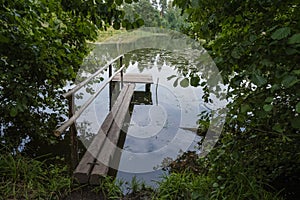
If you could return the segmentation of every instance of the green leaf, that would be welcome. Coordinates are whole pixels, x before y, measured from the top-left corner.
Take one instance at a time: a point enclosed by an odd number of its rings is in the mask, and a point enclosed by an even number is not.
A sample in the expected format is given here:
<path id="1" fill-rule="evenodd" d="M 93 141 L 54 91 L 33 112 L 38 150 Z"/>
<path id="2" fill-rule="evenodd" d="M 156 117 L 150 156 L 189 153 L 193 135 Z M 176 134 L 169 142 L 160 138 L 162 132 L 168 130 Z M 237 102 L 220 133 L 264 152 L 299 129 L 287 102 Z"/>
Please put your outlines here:
<path id="1" fill-rule="evenodd" d="M 291 139 L 285 135 L 282 135 L 282 138 L 284 142 L 291 142 L 293 140 Z"/>
<path id="2" fill-rule="evenodd" d="M 296 112 L 299 113 L 300 113 L 300 103 L 299 101 L 296 105 Z"/>
<path id="3" fill-rule="evenodd" d="M 298 70 L 293 70 L 292 72 L 293 74 L 300 75 L 300 69 Z"/>
<path id="4" fill-rule="evenodd" d="M 241 107 L 241 113 L 245 113 L 249 111 L 251 108 L 248 104 L 242 104 Z"/>
<path id="5" fill-rule="evenodd" d="M 187 78 L 183 78 L 185 79 L 181 80 L 180 85 L 184 88 L 188 87 L 189 85 L 189 79 Z"/>
<path id="6" fill-rule="evenodd" d="M 298 34 L 295 34 L 288 39 L 288 44 L 293 44 L 300 43 L 300 33 L 296 33 Z"/>
<path id="7" fill-rule="evenodd" d="M 171 80 L 173 78 L 178 77 L 176 75 L 172 75 L 168 77 L 167 76 L 167 80 Z"/>
<path id="8" fill-rule="evenodd" d="M 296 76 L 286 75 L 288 76 L 285 76 L 281 83 L 282 83 L 283 86 L 287 88 L 291 87 L 292 86 L 298 82 L 299 82 L 299 78 L 298 80 Z"/>
<path id="9" fill-rule="evenodd" d="M 282 27 L 284 28 L 280 28 L 275 31 L 271 36 L 272 39 L 276 40 L 280 40 L 287 37 L 289 34 L 290 36 L 291 30 L 289 27 Z"/>
<path id="10" fill-rule="evenodd" d="M 114 29 L 119 30 L 120 28 L 120 23 L 118 21 L 114 21 L 113 26 Z"/>
<path id="11" fill-rule="evenodd" d="M 253 83 L 259 87 L 265 85 L 267 83 L 267 79 L 257 74 L 254 74 L 251 79 Z"/>
<path id="12" fill-rule="evenodd" d="M 201 199 L 202 194 L 196 191 L 193 191 L 191 196 L 193 200 L 194 199 Z"/>
<path id="13" fill-rule="evenodd" d="M 271 128 L 275 131 L 281 133 L 283 133 L 284 129 L 282 128 L 280 124 L 276 124 Z"/>
<path id="14" fill-rule="evenodd" d="M 173 87 L 177 87 L 179 78 L 178 78 L 174 81 L 173 86 Z"/>
<path id="15" fill-rule="evenodd" d="M 265 100 L 266 103 L 270 103 L 273 102 L 273 97 L 267 97 Z"/>
<path id="16" fill-rule="evenodd" d="M 191 77 L 190 81 L 190 85 L 196 87 L 199 85 L 200 80 L 199 76 L 195 76 Z"/>
<path id="17" fill-rule="evenodd" d="M 224 58 L 219 56 L 215 58 L 214 57 L 214 62 L 217 64 L 222 63 L 224 59 L 222 59 Z"/>
<path id="18" fill-rule="evenodd" d="M 265 104 L 263 107 L 263 108 L 266 112 L 270 112 L 272 110 L 273 106 L 274 105 L 269 104 Z"/>
<path id="19" fill-rule="evenodd" d="M 299 51 L 297 49 L 293 48 L 288 48 L 286 49 L 285 50 L 286 54 L 289 55 L 293 55 L 299 53 Z"/>
<path id="20" fill-rule="evenodd" d="M 270 66 L 274 65 L 274 63 L 268 59 L 264 59 L 260 61 L 260 65 L 261 64 L 264 66 Z"/>
<path id="21" fill-rule="evenodd" d="M 239 22 L 243 20 L 243 17 L 241 15 L 237 15 L 235 19 L 236 22 Z"/>
<path id="22" fill-rule="evenodd" d="M 216 181 L 213 185 L 214 188 L 219 187 L 219 185 Z"/>
<path id="23" fill-rule="evenodd" d="M 231 53 L 231 56 L 236 59 L 239 59 L 241 57 L 242 53 L 242 49 L 239 47 L 235 47 Z"/>
<path id="24" fill-rule="evenodd" d="M 18 111 L 16 107 L 14 107 L 10 109 L 10 115 L 11 117 L 15 117 L 18 113 Z"/>
<path id="25" fill-rule="evenodd" d="M 139 28 L 139 26 L 137 22 L 133 22 L 132 25 L 133 29 L 135 29 Z"/>
<path id="26" fill-rule="evenodd" d="M 122 27 L 126 27 L 127 24 L 130 23 L 128 19 L 124 19 L 122 22 Z"/>
<path id="27" fill-rule="evenodd" d="M 123 0 L 115 0 L 115 3 L 120 6 L 123 2 Z"/>
<path id="28" fill-rule="evenodd" d="M 300 117 L 299 116 L 291 120 L 291 124 L 293 128 L 300 129 Z"/>
<path id="29" fill-rule="evenodd" d="M 207 82 L 203 81 L 205 82 L 201 82 L 200 86 L 203 87 L 207 85 Z"/>
<path id="30" fill-rule="evenodd" d="M 144 24 L 144 20 L 143 19 L 139 19 L 136 21 L 139 26 L 143 26 Z"/>
<path id="31" fill-rule="evenodd" d="M 126 26 L 126 30 L 130 30 L 133 29 L 133 25 L 131 23 L 127 23 Z"/>
<path id="32" fill-rule="evenodd" d="M 9 43 L 10 42 L 9 38 L 6 37 L 1 34 L 0 35 L 0 43 Z"/>
<path id="33" fill-rule="evenodd" d="M 251 41 L 249 42 L 254 42 L 257 38 L 257 36 L 255 35 L 250 35 L 249 40 Z"/>
<path id="34" fill-rule="evenodd" d="M 273 86 L 272 84 L 271 91 L 273 93 L 275 91 L 280 89 L 281 88 L 278 84 L 274 84 Z"/>

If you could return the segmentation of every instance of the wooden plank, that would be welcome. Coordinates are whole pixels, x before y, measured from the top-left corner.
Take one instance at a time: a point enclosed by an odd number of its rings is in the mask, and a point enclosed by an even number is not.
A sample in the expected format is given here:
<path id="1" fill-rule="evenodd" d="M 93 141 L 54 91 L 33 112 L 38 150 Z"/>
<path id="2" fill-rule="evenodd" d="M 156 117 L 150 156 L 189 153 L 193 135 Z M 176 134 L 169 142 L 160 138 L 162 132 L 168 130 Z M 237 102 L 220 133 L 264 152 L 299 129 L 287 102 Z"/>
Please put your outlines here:
<path id="1" fill-rule="evenodd" d="M 123 78 L 123 82 L 128 83 L 146 83 L 151 84 L 153 83 L 153 79 L 151 74 L 144 74 L 132 73 L 129 73 L 125 74 Z M 116 81 L 120 82 L 121 81 L 121 77 L 119 74 L 115 76 L 112 80 L 112 81 Z"/>
<path id="2" fill-rule="evenodd" d="M 66 98 L 72 94 L 73 94 L 88 83 L 91 79 L 95 77 L 108 68 L 111 64 L 115 62 L 120 58 L 120 62 L 121 61 L 124 55 L 121 55 L 117 57 L 112 60 L 107 64 L 106 65 L 95 72 L 90 76 L 80 83 L 78 84 L 73 88 L 64 94 L 62 95 Z M 119 65 L 122 66 L 122 64 Z"/>
<path id="3" fill-rule="evenodd" d="M 129 87 L 129 85 L 125 85 L 116 101 L 111 111 L 107 116 L 104 121 L 98 133 L 93 140 L 79 163 L 74 172 L 74 178 L 78 180 L 78 182 L 83 183 L 87 183 L 89 178 L 89 176 L 93 166 L 92 164 L 95 163 L 95 159 L 99 153 L 99 149 L 100 150 L 102 145 L 106 139 L 106 136 L 108 132 L 111 127 L 112 123 L 118 112 Z"/>
<path id="4" fill-rule="evenodd" d="M 114 77 L 116 75 L 120 72 L 125 68 L 125 65 L 123 65 L 119 70 L 114 73 L 106 82 L 102 84 L 100 88 L 82 105 L 79 110 L 74 113 L 73 116 L 66 121 L 58 128 L 54 131 L 54 133 L 56 136 L 60 136 L 63 132 L 75 122 L 77 118 L 79 118 L 82 113 L 95 99 L 106 86 Z"/>
<path id="5" fill-rule="evenodd" d="M 121 106 L 118 113 L 115 118 L 112 124 L 111 128 L 107 134 L 107 137 L 97 158 L 97 165 L 95 165 L 92 171 L 90 176 L 89 183 L 93 185 L 98 184 L 99 184 L 99 179 L 103 176 L 107 175 L 110 165 L 114 163 L 111 162 L 113 158 L 117 148 L 117 145 L 122 127 L 131 101 L 132 96 L 134 92 L 135 85 L 131 84 L 128 89 L 125 98 L 124 98 Z M 111 166 L 112 168 L 116 168 L 116 166 Z"/>
<path id="6" fill-rule="evenodd" d="M 95 137 L 87 150 L 79 163 L 76 168 L 73 175 L 74 175 L 74 178 L 80 183 L 87 183 L 89 179 L 90 172 L 92 171 L 93 165 L 95 162 L 95 158 L 97 157 L 99 150 L 99 146 L 101 146 L 106 137 L 106 133 L 104 132 L 100 132 L 102 133 L 98 133 L 96 137 Z"/>

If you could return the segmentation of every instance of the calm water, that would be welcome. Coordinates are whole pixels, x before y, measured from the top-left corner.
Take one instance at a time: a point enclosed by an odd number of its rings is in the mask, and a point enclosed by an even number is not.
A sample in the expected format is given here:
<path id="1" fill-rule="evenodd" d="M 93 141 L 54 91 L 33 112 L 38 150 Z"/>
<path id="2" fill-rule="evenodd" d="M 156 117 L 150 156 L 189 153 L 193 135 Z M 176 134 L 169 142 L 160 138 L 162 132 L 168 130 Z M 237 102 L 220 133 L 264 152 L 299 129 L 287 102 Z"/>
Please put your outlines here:
<path id="1" fill-rule="evenodd" d="M 116 175 L 118 179 L 130 182 L 133 177 L 145 182 L 148 185 L 155 186 L 155 180 L 158 180 L 165 172 L 161 169 L 183 152 L 190 150 L 198 151 L 197 144 L 201 139 L 196 133 L 197 126 L 199 118 L 198 114 L 205 110 L 209 112 L 217 106 L 224 105 L 223 101 L 219 100 L 216 96 L 212 95 L 213 103 L 206 103 L 202 100 L 203 90 L 199 87 L 195 87 L 191 86 L 184 81 L 186 75 L 189 74 L 191 68 L 196 66 L 191 58 L 193 52 L 173 51 L 164 49 L 150 48 L 142 48 L 137 50 L 133 50 L 125 54 L 125 59 L 122 61 L 128 66 L 125 73 L 146 74 L 152 75 L 154 83 L 150 86 L 150 93 L 145 93 L 145 84 L 136 84 L 134 97 L 135 99 L 132 103 L 130 113 L 130 119 L 126 122 L 127 126 L 125 141 L 121 145 L 123 148 L 120 158 L 119 167 Z M 94 102 L 83 114 L 77 121 L 77 126 L 80 131 L 81 136 L 81 140 L 87 147 L 93 136 L 98 130 L 109 111 L 109 95 L 107 86 Z M 115 56 L 115 51 L 121 51 L 120 49 L 127 49 L 137 46 L 131 43 L 113 44 L 97 44 L 91 55 L 87 60 L 83 72 L 80 74 L 87 77 L 92 65 L 102 63 Z M 85 89 L 79 92 L 82 96 L 76 100 L 76 105 L 80 106 L 89 96 Z M 197 72 L 199 76 L 206 72 L 205 63 L 204 62 Z M 95 90 L 100 87 L 101 83 L 90 84 L 89 87 Z M 100 76 L 105 80 L 107 79 L 107 71 Z"/>
<path id="2" fill-rule="evenodd" d="M 153 79 L 150 89 L 150 93 L 145 93 L 145 84 L 136 84 L 134 96 L 126 123 L 126 134 L 121 135 L 123 139 L 119 144 L 122 150 L 118 158 L 119 165 L 115 172 L 118 179 L 129 182 L 135 177 L 151 186 L 155 186 L 155 182 L 165 173 L 162 168 L 175 159 L 183 152 L 190 150 L 195 150 L 199 152 L 197 143 L 202 139 L 196 133 L 200 113 L 205 110 L 212 114 L 216 109 L 224 107 L 226 102 L 219 97 L 217 92 L 225 88 L 218 80 L 218 76 L 215 72 L 214 65 L 203 49 L 177 34 L 155 34 L 153 36 L 142 33 L 140 38 L 133 33 L 123 36 L 118 36 L 111 41 L 99 44 L 93 45 L 94 49 L 84 62 L 76 80 L 81 81 L 107 62 L 121 54 L 125 55 L 123 62 L 127 67 L 125 73 L 150 74 Z M 76 121 L 77 130 L 80 137 L 79 148 L 80 157 L 83 155 L 107 115 L 109 111 L 109 88 L 105 87 L 98 97 L 83 113 Z M 48 144 L 38 140 L 31 140 L 27 145 L 26 152 L 35 156 L 47 154 L 58 155 L 68 158 L 70 154 L 68 133 L 63 140 L 55 145 Z M 107 71 L 97 77 L 86 86 L 76 93 L 75 103 L 78 109 L 108 78 Z M 201 81 L 213 84 L 218 83 L 216 87 L 207 88 L 211 93 L 211 103 L 204 103 L 202 98 L 204 94 L 202 87 L 196 87 L 190 86 L 190 76 L 200 77 Z M 113 64 L 114 71 L 118 70 L 119 64 Z"/>

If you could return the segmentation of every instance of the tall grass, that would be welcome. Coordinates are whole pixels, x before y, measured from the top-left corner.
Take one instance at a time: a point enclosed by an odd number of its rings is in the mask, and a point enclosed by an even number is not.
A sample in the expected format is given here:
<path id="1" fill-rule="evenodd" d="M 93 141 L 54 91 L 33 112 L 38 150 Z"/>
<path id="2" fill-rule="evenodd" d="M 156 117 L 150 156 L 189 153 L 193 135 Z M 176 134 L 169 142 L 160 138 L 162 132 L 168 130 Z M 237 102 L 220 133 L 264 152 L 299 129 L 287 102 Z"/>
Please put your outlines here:
<path id="1" fill-rule="evenodd" d="M 42 162 L 37 160 L 24 157 L 19 154 L 15 155 L 10 153 L 0 154 L 0 198 L 3 199 L 58 199 L 62 196 L 69 192 L 71 185 L 71 180 L 68 175 L 68 171 L 66 166 L 61 167 L 53 164 L 46 164 Z"/>
<path id="2" fill-rule="evenodd" d="M 154 199 L 179 200 L 179 199 L 198 200 L 215 200 L 219 199 L 238 200 L 244 200 L 248 199 L 257 200 L 276 200 L 281 199 L 276 195 L 269 192 L 264 189 L 262 184 L 257 181 L 254 177 L 246 177 L 243 173 L 239 173 L 231 179 L 227 180 L 222 180 L 222 176 L 215 179 L 216 178 L 205 175 L 198 175 L 191 173 L 173 173 L 169 176 L 164 178 L 165 179 L 161 182 Z"/>

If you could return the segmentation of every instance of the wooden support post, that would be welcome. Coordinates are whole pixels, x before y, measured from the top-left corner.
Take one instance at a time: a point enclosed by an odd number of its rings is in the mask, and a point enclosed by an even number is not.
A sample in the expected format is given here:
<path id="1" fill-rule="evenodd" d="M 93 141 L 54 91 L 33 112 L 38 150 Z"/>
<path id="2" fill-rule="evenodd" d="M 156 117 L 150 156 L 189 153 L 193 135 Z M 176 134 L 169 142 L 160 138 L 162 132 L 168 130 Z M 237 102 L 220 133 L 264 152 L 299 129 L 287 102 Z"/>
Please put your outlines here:
<path id="1" fill-rule="evenodd" d="M 78 158 L 78 147 L 77 132 L 75 124 L 75 121 L 70 127 L 70 144 L 71 168 L 72 170 L 75 169 L 79 159 Z M 69 118 L 71 118 L 75 112 L 74 95 L 75 94 L 71 94 L 68 98 L 69 110 Z"/>
<path id="2" fill-rule="evenodd" d="M 122 69 L 120 73 L 121 75 L 121 90 L 123 87 L 123 71 Z M 122 61 L 123 57 L 121 55 L 120 60 L 120 67 L 122 67 Z"/>
<path id="3" fill-rule="evenodd" d="M 121 90 L 123 87 L 123 70 L 121 70 L 120 74 L 121 72 Z"/>
<path id="4" fill-rule="evenodd" d="M 114 82 L 110 81 L 109 86 L 109 111 L 111 111 L 112 105 L 112 95 L 114 87 Z M 109 68 L 109 79 L 112 75 L 112 66 L 110 63 Z"/>
<path id="5" fill-rule="evenodd" d="M 151 84 L 147 84 L 149 83 L 145 84 L 145 90 L 146 92 L 150 92 L 150 88 Z"/>
<path id="6" fill-rule="evenodd" d="M 120 58 L 120 67 L 122 67 L 122 63 L 123 57 L 122 55 Z"/>
<path id="7" fill-rule="evenodd" d="M 113 76 L 112 75 L 112 65 L 110 63 L 109 68 L 109 77 Z"/>

